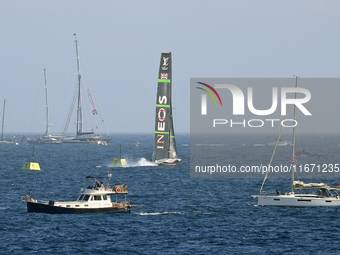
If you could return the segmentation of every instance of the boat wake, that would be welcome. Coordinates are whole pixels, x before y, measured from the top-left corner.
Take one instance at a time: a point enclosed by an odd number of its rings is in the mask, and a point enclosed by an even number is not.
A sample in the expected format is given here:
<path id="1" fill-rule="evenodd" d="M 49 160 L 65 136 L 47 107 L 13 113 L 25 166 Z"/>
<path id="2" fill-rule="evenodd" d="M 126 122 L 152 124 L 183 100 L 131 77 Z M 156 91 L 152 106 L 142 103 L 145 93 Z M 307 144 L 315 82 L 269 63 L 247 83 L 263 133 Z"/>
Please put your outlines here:
<path id="1" fill-rule="evenodd" d="M 133 167 L 148 166 L 158 166 L 158 165 L 154 163 L 149 161 L 145 158 L 142 158 L 140 159 L 136 162 L 128 162 L 127 165 L 123 166 L 124 167 Z"/>
<path id="2" fill-rule="evenodd" d="M 126 165 L 116 166 L 114 167 L 119 167 L 124 168 L 129 167 L 133 167 L 150 166 L 158 166 L 157 164 L 149 161 L 145 158 L 142 158 L 136 161 L 132 161 L 128 159 L 127 158 L 127 163 Z M 108 165 L 108 167 L 113 167 L 110 165 Z"/>
<path id="3" fill-rule="evenodd" d="M 134 213 L 136 214 L 144 216 L 147 215 L 160 215 L 173 214 L 177 214 L 181 215 L 184 213 L 180 212 L 156 212 L 154 213 Z"/>

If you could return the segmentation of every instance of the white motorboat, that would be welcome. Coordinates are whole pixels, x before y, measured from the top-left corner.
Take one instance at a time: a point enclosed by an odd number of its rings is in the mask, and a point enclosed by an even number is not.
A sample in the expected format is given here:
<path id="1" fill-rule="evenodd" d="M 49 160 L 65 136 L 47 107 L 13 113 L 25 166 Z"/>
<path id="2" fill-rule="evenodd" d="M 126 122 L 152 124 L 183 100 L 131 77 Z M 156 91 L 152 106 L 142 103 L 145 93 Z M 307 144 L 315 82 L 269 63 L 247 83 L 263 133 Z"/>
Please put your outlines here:
<path id="1" fill-rule="evenodd" d="M 107 177 L 96 177 L 88 176 L 85 178 L 95 180 L 95 185 L 82 189 L 77 200 L 75 201 L 56 201 L 52 200 L 46 201 L 30 198 L 27 194 L 25 201 L 27 205 L 27 211 L 35 213 L 62 214 L 73 214 L 96 213 L 130 213 L 131 206 L 129 202 L 126 201 L 126 196 L 128 192 L 126 184 L 120 184 L 110 185 L 109 181 L 111 176 L 109 173 L 107 183 L 105 186 L 103 182 L 99 183 L 98 179 L 106 181 Z M 124 201 L 118 201 L 118 196 L 124 196 Z"/>

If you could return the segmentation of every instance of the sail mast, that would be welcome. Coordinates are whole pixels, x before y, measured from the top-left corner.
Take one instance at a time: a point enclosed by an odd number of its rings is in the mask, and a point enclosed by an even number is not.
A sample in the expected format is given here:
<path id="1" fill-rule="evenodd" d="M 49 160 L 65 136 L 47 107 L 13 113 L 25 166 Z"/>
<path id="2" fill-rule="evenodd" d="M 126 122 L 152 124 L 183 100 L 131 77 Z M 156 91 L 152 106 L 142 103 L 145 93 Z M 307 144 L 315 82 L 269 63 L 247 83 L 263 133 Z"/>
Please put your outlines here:
<path id="1" fill-rule="evenodd" d="M 2 130 L 1 141 L 5 140 L 4 139 L 3 133 L 4 127 L 4 122 L 5 112 L 5 108 L 6 98 L 4 101 L 3 110 L 2 125 Z"/>
<path id="2" fill-rule="evenodd" d="M 292 159 L 295 159 L 295 138 L 296 134 L 295 133 L 295 126 L 297 125 L 294 125 L 293 130 L 292 149 Z M 296 164 L 293 164 L 292 171 L 292 193 L 294 193 L 294 174 L 296 170 Z M 296 123 L 296 105 L 294 105 L 294 120 Z M 296 76 L 296 89 L 298 86 L 298 76 Z M 295 99 L 297 98 L 297 94 L 295 91 Z"/>
<path id="3" fill-rule="evenodd" d="M 78 42 L 76 36 L 76 34 L 74 34 L 75 38 L 77 59 L 78 83 L 78 95 L 77 114 L 77 137 L 81 135 L 82 131 L 82 122 L 83 122 L 82 118 L 82 114 L 81 95 L 81 76 L 80 72 L 79 55 L 79 51 Z"/>
<path id="4" fill-rule="evenodd" d="M 171 81 L 169 85 L 170 85 L 170 118 L 171 116 L 170 123 L 170 128 L 169 133 L 170 131 L 169 138 L 169 145 L 170 143 L 169 152 L 169 158 L 177 158 L 177 151 L 175 137 L 174 126 L 173 122 L 172 105 L 172 84 L 173 78 L 171 73 Z M 171 60 L 171 66 L 172 64 L 172 58 Z M 169 53 L 171 54 L 171 50 Z"/>
<path id="5" fill-rule="evenodd" d="M 49 134 L 49 126 L 50 126 L 49 122 L 49 118 L 48 101 L 48 93 L 47 82 L 47 78 L 46 69 L 44 69 L 45 86 L 46 102 L 46 131 L 45 136 L 48 136 Z"/>

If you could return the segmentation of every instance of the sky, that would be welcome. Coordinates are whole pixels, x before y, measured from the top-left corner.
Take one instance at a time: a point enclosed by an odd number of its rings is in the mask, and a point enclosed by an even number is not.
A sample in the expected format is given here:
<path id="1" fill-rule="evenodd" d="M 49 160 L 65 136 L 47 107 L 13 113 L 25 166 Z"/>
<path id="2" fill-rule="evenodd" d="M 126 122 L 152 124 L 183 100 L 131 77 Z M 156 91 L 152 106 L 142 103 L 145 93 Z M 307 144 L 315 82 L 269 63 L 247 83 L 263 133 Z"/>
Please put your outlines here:
<path id="1" fill-rule="evenodd" d="M 340 1 L 242 1 L 220 1 L 184 0 L 162 1 L 157 0 L 123 1 L 106 0 L 96 1 L 82 0 L 36 1 L 0 0 L 0 101 L 6 100 L 6 112 L 5 133 L 21 133 L 27 135 L 45 132 L 45 102 L 43 69 L 46 69 L 49 94 L 50 133 L 62 133 L 77 80 L 75 41 L 74 34 L 76 32 L 82 58 L 81 72 L 85 85 L 85 77 L 89 76 L 109 132 L 116 133 L 152 133 L 154 128 L 156 92 L 160 53 L 172 51 L 173 61 L 173 100 L 175 127 L 176 133 L 188 133 L 190 129 L 190 78 L 291 78 L 297 74 L 303 78 L 339 78 Z M 329 130 L 335 132 L 340 121 L 336 120 Z M 340 86 L 333 88 L 332 95 L 340 95 Z M 74 132 L 74 115 L 67 131 Z M 317 99 L 327 101 L 327 97 Z"/>

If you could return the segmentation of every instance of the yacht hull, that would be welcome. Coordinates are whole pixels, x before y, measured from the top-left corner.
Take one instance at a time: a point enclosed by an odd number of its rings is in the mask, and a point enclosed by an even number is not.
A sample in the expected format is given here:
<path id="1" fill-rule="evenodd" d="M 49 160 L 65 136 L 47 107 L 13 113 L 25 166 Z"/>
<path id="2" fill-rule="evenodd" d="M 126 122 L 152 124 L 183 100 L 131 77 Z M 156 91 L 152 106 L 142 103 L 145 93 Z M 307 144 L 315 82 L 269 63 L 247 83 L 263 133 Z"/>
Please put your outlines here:
<path id="1" fill-rule="evenodd" d="M 91 144 L 106 145 L 113 139 L 111 138 L 102 138 L 98 139 L 88 138 L 75 138 L 73 139 L 63 139 L 61 142 L 64 144 Z"/>
<path id="2" fill-rule="evenodd" d="M 53 141 L 37 140 L 28 140 L 27 138 L 27 142 L 30 144 L 36 145 L 51 144 L 61 144 L 61 141 Z"/>
<path id="3" fill-rule="evenodd" d="M 58 214 L 76 214 L 97 213 L 130 213 L 131 209 L 131 206 L 129 205 L 122 207 L 115 207 L 93 208 L 70 208 L 57 206 L 41 203 L 33 202 L 29 201 L 28 203 L 27 201 L 27 211 L 33 213 L 37 213 Z"/>
<path id="4" fill-rule="evenodd" d="M 340 206 L 340 199 L 337 197 L 321 197 L 310 195 L 299 195 L 295 194 L 293 195 L 289 195 L 267 196 L 257 196 L 258 200 L 258 205 L 265 206 L 291 207 L 314 207 L 325 206 L 329 207 Z"/>
<path id="5" fill-rule="evenodd" d="M 18 145 L 18 142 L 4 141 L 0 141 L 0 145 Z"/>

